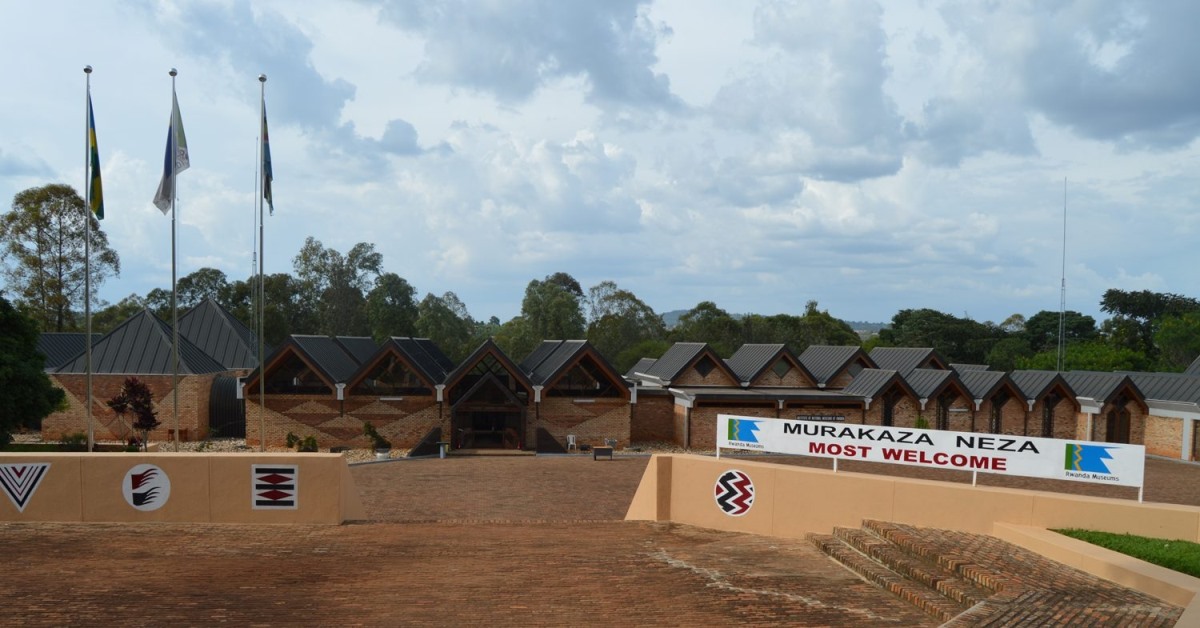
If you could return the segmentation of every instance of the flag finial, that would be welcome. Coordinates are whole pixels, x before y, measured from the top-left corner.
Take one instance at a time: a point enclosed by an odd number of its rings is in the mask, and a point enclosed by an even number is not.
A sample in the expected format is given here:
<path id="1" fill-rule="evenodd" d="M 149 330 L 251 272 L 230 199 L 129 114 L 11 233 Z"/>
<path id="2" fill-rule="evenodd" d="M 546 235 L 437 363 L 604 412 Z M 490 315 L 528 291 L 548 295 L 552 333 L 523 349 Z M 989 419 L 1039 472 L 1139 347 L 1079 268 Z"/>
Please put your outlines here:
<path id="1" fill-rule="evenodd" d="M 177 76 L 178 72 L 175 68 L 171 68 L 169 72 L 169 76 L 173 77 Z"/>
<path id="2" fill-rule="evenodd" d="M 267 80 L 267 76 L 264 74 L 259 74 L 258 79 L 261 83 L 265 83 Z"/>
<path id="3" fill-rule="evenodd" d="M 90 74 L 93 70 L 92 66 L 86 64 L 83 70 L 86 74 Z"/>

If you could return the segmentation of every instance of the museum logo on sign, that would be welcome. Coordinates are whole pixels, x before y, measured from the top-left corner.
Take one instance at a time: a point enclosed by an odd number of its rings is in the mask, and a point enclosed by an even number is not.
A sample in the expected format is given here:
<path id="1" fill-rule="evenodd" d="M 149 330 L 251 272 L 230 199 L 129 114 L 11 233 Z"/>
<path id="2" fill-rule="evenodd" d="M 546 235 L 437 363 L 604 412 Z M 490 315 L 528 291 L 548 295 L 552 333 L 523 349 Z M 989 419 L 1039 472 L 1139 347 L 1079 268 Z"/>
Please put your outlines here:
<path id="1" fill-rule="evenodd" d="M 147 512 L 156 510 L 165 505 L 169 498 L 171 489 L 169 477 L 161 468 L 150 464 L 139 464 L 130 469 L 125 476 L 122 486 L 122 493 L 128 504 L 139 511 Z"/>

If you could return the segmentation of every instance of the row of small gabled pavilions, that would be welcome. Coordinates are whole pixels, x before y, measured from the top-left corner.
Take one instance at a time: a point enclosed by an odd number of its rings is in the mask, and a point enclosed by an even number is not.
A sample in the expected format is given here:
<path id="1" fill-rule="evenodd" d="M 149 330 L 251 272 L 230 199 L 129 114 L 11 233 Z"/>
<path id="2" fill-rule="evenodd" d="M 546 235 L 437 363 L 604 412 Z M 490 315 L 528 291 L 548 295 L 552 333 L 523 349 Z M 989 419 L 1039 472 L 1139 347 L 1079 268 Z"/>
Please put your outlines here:
<path id="1" fill-rule="evenodd" d="M 1183 373 L 1121 373 L 1029 371 L 999 372 L 982 365 L 950 364 L 933 349 L 877 347 L 869 352 L 854 346 L 811 346 L 798 355 L 782 344 L 746 344 L 725 360 L 705 343 L 676 342 L 660 358 L 644 358 L 622 376 L 586 341 L 545 341 L 518 364 L 489 340 L 457 366 L 429 339 L 392 338 L 381 344 L 369 338 L 293 335 L 269 353 L 265 368 L 267 394 L 306 394 L 342 397 L 423 391 L 438 395 L 486 357 L 536 396 L 584 363 L 588 377 L 603 382 L 609 393 L 627 397 L 632 405 L 668 402 L 686 417 L 695 408 L 715 407 L 736 415 L 740 409 L 762 414 L 762 407 L 774 404 L 777 417 L 841 418 L 847 421 L 902 425 L 913 417 L 889 415 L 889 410 L 906 400 L 928 427 L 1060 437 L 1049 421 L 1030 420 L 1036 407 L 1063 404 L 1076 414 L 1099 417 L 1115 404 L 1132 405 L 1136 414 L 1178 420 L 1178 455 L 1191 459 L 1195 421 L 1200 418 L 1200 357 Z M 255 334 L 213 300 L 206 300 L 181 316 L 179 349 L 181 374 L 221 374 L 237 383 L 225 387 L 239 398 L 257 394 L 259 375 Z M 96 375 L 161 374 L 171 373 L 171 329 L 146 309 L 93 342 L 93 370 Z M 39 346 L 47 356 L 47 371 L 64 374 L 83 372 L 83 335 L 44 334 Z M 638 440 L 642 412 L 630 411 L 630 439 Z M 670 439 L 694 445 L 690 428 L 674 428 Z M 1020 428 L 1002 410 L 1005 406 L 1023 408 Z M 1091 429 L 1079 436 L 1113 440 L 1112 434 L 1098 434 Z M 844 411 L 857 407 L 861 413 L 857 420 Z M 1114 440 L 1137 436 L 1127 430 Z M 379 377 L 381 369 L 389 369 L 390 377 Z M 968 425 L 961 420 L 963 414 L 972 415 Z"/>

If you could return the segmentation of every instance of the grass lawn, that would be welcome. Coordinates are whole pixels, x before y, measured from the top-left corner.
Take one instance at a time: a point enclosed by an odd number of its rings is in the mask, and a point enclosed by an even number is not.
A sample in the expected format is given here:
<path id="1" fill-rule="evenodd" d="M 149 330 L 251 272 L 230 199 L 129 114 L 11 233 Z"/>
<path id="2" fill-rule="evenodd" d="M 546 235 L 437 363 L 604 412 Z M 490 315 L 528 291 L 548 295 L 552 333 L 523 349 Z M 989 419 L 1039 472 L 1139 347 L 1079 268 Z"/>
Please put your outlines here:
<path id="1" fill-rule="evenodd" d="M 1054 531 L 1067 536 L 1084 541 L 1164 567 L 1196 577 L 1200 577 L 1200 544 L 1188 541 L 1155 539 L 1127 534 L 1118 534 L 1075 529 L 1060 529 Z"/>

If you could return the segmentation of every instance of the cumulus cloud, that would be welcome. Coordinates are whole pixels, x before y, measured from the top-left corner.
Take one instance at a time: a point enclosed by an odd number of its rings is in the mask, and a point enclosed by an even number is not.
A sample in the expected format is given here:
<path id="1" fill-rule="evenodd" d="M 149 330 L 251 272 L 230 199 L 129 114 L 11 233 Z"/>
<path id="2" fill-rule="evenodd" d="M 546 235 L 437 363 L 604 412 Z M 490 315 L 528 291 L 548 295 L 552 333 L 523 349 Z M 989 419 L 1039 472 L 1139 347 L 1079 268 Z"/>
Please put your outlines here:
<path id="1" fill-rule="evenodd" d="M 507 102 L 522 102 L 548 83 L 571 77 L 584 77 L 587 82 L 587 101 L 603 108 L 633 106 L 677 110 L 681 103 L 671 92 L 668 76 L 654 71 L 656 43 L 670 31 L 647 20 L 642 9 L 647 0 L 618 0 L 584 3 L 562 2 L 558 0 L 523 0 L 501 3 L 482 3 L 463 0 L 377 0 L 382 21 L 419 34 L 425 38 L 425 54 L 416 72 L 422 80 L 483 91 Z"/>
<path id="2" fill-rule="evenodd" d="M 0 177 L 17 176 L 47 176 L 52 171 L 47 164 L 35 155 L 18 155 L 7 151 L 0 146 Z"/>

